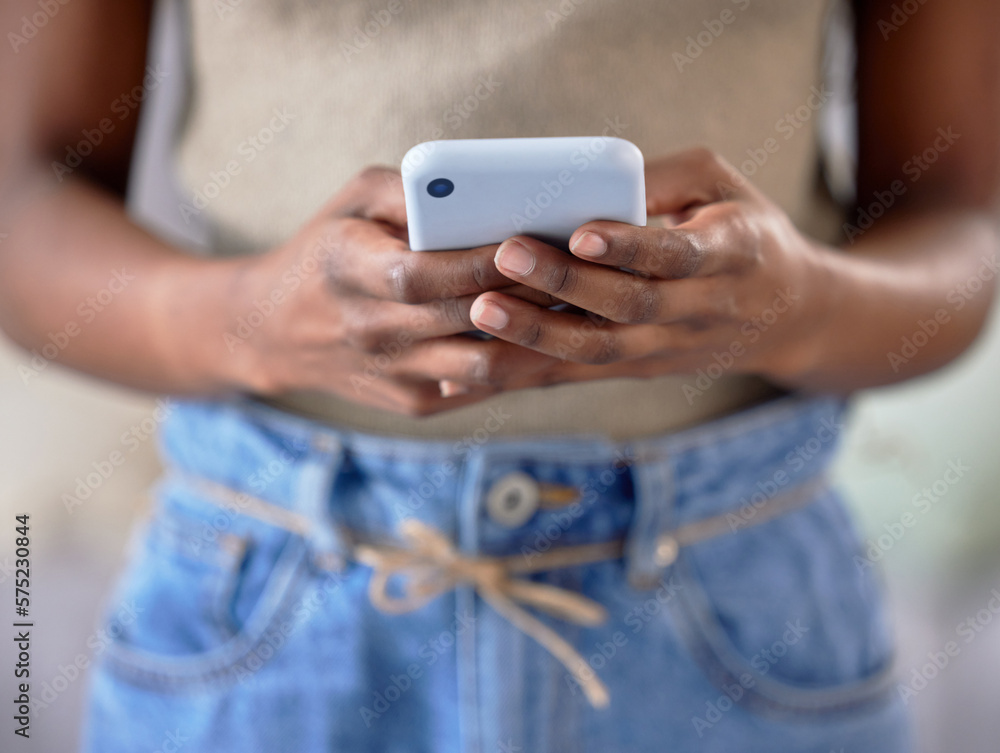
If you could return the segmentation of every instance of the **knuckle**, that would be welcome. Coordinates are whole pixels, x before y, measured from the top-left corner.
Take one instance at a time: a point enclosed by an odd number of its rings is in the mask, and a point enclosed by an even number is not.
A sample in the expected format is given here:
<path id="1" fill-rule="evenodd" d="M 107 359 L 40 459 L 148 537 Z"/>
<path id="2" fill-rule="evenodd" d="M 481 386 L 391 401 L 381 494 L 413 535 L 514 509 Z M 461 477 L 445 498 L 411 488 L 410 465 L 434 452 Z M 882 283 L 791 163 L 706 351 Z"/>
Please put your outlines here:
<path id="1" fill-rule="evenodd" d="M 473 383 L 487 385 L 497 385 L 503 380 L 503 363 L 497 351 L 493 349 L 478 350 L 473 357 L 468 370 L 468 377 Z"/>
<path id="2" fill-rule="evenodd" d="M 756 219 L 750 212 L 740 205 L 733 208 L 729 215 L 730 232 L 739 250 L 737 256 L 737 271 L 745 271 L 756 267 L 762 260 L 763 237 L 762 230 Z"/>
<path id="3" fill-rule="evenodd" d="M 624 234 L 617 246 L 617 261 L 621 266 L 630 267 L 639 258 L 642 241 L 640 232 L 636 231 L 631 231 Z"/>
<path id="4" fill-rule="evenodd" d="M 680 232 L 678 241 L 671 250 L 666 268 L 667 277 L 671 279 L 684 279 L 694 276 L 703 266 L 708 252 L 701 240 L 696 235 Z"/>
<path id="5" fill-rule="evenodd" d="M 382 352 L 383 346 L 387 346 L 392 340 L 392 336 L 388 333 L 362 326 L 358 326 L 354 332 L 354 337 L 355 347 L 363 352 L 371 354 Z"/>
<path id="6" fill-rule="evenodd" d="M 321 261 L 321 269 L 323 284 L 330 290 L 337 291 L 341 289 L 347 276 L 347 255 L 341 251 L 325 255 Z"/>
<path id="7" fill-rule="evenodd" d="M 449 297 L 440 299 L 436 303 L 440 317 L 446 322 L 450 324 L 467 324 L 472 327 L 469 315 L 470 305 L 457 298 Z"/>
<path id="8" fill-rule="evenodd" d="M 486 290 L 489 280 L 489 270 L 486 258 L 476 255 L 471 260 L 470 274 L 476 290 L 481 291 Z M 489 265 L 492 266 L 492 261 Z"/>
<path id="9" fill-rule="evenodd" d="M 653 285 L 643 281 L 632 284 L 624 291 L 622 295 L 615 299 L 616 303 L 613 320 L 620 323 L 637 324 L 647 323 L 656 318 L 661 306 L 661 296 L 657 288 Z"/>
<path id="10" fill-rule="evenodd" d="M 694 334 L 705 332 L 714 327 L 717 321 L 716 317 L 710 314 L 699 313 L 697 314 L 692 314 L 681 323 L 684 328 L 689 332 Z"/>
<path id="11" fill-rule="evenodd" d="M 423 302 L 423 286 L 420 273 L 411 259 L 402 259 L 391 264 L 387 269 L 386 278 L 387 286 L 393 299 L 398 302 L 408 304 L 414 304 Z"/>
<path id="12" fill-rule="evenodd" d="M 518 342 L 524 347 L 533 348 L 540 345 L 544 338 L 544 330 L 541 324 L 538 320 L 532 320 L 524 329 Z"/>
<path id="13" fill-rule="evenodd" d="M 571 264 L 564 263 L 553 265 L 548 265 L 544 274 L 543 283 L 547 292 L 559 296 L 571 294 L 576 289 L 579 279 L 579 274 L 577 268 Z"/>
<path id="14" fill-rule="evenodd" d="M 701 145 L 695 147 L 690 150 L 690 154 L 693 161 L 697 164 L 704 167 L 713 167 L 719 164 L 719 155 L 712 149 L 706 146 Z"/>
<path id="15" fill-rule="evenodd" d="M 353 349 L 368 352 L 377 346 L 376 340 L 371 329 L 366 325 L 363 318 L 357 315 L 349 315 L 344 320 L 341 327 L 343 340 Z"/>
<path id="16" fill-rule="evenodd" d="M 583 352 L 583 362 L 594 365 L 603 365 L 617 361 L 620 357 L 620 347 L 617 339 L 612 333 L 598 330 L 594 332 L 593 336 Z"/>
<path id="17" fill-rule="evenodd" d="M 381 188 L 391 180 L 392 173 L 384 167 L 376 165 L 369 165 L 362 169 L 356 176 L 356 181 L 359 187 L 371 189 L 372 188 Z"/>

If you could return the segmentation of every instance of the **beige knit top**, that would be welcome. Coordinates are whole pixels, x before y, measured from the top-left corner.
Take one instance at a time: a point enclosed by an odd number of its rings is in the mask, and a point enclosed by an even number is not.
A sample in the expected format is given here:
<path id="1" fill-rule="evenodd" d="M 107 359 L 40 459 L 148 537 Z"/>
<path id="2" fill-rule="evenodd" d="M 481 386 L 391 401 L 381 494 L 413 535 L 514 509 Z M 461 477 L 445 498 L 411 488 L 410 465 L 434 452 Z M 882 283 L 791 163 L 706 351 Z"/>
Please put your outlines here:
<path id="1" fill-rule="evenodd" d="M 409 147 L 430 139 L 615 134 L 636 143 L 648 160 L 693 145 L 708 145 L 736 165 L 812 236 L 832 240 L 840 220 L 819 181 L 818 114 L 827 97 L 820 80 L 821 47 L 828 0 L 422 0 L 191 0 L 188 4 L 192 82 L 187 116 L 178 135 L 177 151 L 182 177 L 195 198 L 189 206 L 209 222 L 215 254 L 262 253 L 289 238 L 355 173 L 370 164 L 398 165 Z M 701 422 L 760 399 L 769 389 L 755 378 L 725 373 L 713 380 L 680 374 L 650 379 L 615 379 L 501 393 L 479 404 L 424 418 L 404 417 L 325 394 L 293 394 L 276 401 L 283 407 L 345 427 L 380 433 L 444 437 L 466 437 L 497 415 L 507 416 L 494 434 L 597 434 L 615 437 L 647 435 Z"/>

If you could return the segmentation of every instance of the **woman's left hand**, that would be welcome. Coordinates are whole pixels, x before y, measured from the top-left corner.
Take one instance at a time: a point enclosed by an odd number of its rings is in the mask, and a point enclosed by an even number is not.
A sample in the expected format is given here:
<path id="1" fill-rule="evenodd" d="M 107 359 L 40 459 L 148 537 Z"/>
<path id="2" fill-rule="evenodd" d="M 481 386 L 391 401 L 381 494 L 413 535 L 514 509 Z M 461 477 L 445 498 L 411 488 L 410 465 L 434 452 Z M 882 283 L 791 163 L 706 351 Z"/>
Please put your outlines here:
<path id="1" fill-rule="evenodd" d="M 665 226 L 638 227 L 610 221 L 589 222 L 576 230 L 570 240 L 571 255 L 524 235 L 502 243 L 494 259 L 498 269 L 511 279 L 574 305 L 593 315 L 555 311 L 496 291 L 481 293 L 471 308 L 474 325 L 498 338 L 571 362 L 555 368 L 547 381 L 689 373 L 717 364 L 724 371 L 755 373 L 781 382 L 793 378 L 815 345 L 811 337 L 836 303 L 828 250 L 803 236 L 782 210 L 769 201 L 735 169 L 709 150 L 692 149 L 647 165 L 647 214 L 665 217 Z"/>

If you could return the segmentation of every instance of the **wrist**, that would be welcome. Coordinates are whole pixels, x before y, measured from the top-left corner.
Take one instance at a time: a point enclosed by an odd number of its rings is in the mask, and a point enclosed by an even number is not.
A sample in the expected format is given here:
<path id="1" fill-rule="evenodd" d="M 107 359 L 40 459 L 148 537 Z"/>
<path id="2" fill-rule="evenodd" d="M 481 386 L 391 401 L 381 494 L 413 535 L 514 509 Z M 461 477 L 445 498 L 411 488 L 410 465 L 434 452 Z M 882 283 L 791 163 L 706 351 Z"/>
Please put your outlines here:
<path id="1" fill-rule="evenodd" d="M 796 320 L 785 343 L 767 353 L 761 372 L 765 378 L 789 388 L 804 388 L 814 382 L 814 375 L 823 371 L 824 365 L 837 356 L 831 353 L 831 345 L 837 341 L 833 332 L 837 325 L 837 314 L 845 310 L 845 301 L 850 288 L 848 259 L 835 249 L 817 244 L 810 244 L 810 252 L 798 287 L 801 291 L 802 305 L 799 311 L 793 314 Z"/>
<path id="2" fill-rule="evenodd" d="M 250 300 L 248 292 L 254 258 L 212 259 L 181 255 L 166 262 L 157 274 L 159 285 L 152 302 L 158 326 L 154 330 L 163 352 L 161 360 L 176 373 L 178 382 L 191 384 L 196 390 L 211 393 L 238 391 L 257 391 L 262 380 L 257 359 L 249 339 L 239 335 L 239 318 L 246 315 L 245 301 Z"/>

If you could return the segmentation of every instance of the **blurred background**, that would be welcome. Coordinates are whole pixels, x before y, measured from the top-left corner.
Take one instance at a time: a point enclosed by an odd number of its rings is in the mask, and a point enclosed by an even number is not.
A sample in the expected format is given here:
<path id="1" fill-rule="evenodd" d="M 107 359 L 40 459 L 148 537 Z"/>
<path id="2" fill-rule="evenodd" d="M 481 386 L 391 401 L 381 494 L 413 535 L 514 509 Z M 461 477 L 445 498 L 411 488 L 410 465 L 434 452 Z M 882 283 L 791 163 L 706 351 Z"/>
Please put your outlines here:
<path id="1" fill-rule="evenodd" d="M 869 391 L 857 396 L 836 476 L 855 510 L 862 535 L 872 546 L 868 556 L 885 576 L 899 644 L 898 676 L 906 682 L 951 640 L 962 649 L 911 701 L 924 751 L 996 752 L 1000 733 L 996 702 L 1000 692 L 1000 616 L 988 609 L 993 588 L 1000 592 L 1000 334 L 995 307 L 988 330 L 965 356 L 942 372 L 901 386 Z M 30 357 L 0 338 L 0 519 L 11 522 L 15 514 L 30 513 L 32 547 L 33 679 L 46 704 L 33 722 L 31 751 L 75 750 L 87 676 L 76 660 L 93 658 L 102 601 L 125 557 L 130 528 L 146 509 L 146 491 L 158 472 L 154 437 L 159 414 L 154 398 L 131 393 L 66 371 L 54 362 L 35 376 L 24 377 Z M 183 40 L 175 3 L 160 3 L 152 54 L 168 75 L 144 106 L 140 153 L 132 181 L 130 203 L 137 220 L 194 248 L 201 242 L 198 228 L 182 221 L 167 159 L 172 125 L 181 110 L 184 92 Z M 833 157 L 833 177 L 849 175 L 852 149 L 850 131 L 849 43 L 842 28 L 832 27 L 828 65 L 837 100 L 825 109 L 827 142 Z M 0 592 L 5 603 L 13 593 L 13 557 L 10 535 L 0 536 Z M 6 750 L 12 737 L 10 713 L 0 714 L 0 737 Z M 121 452 L 126 461 L 106 474 L 112 452 Z M 899 523 L 910 512 L 911 527 Z"/>

